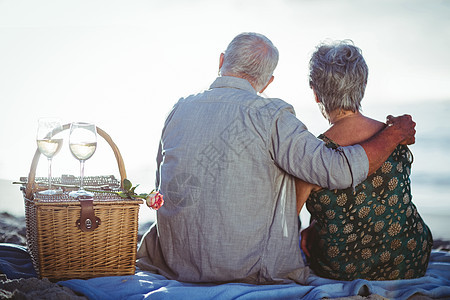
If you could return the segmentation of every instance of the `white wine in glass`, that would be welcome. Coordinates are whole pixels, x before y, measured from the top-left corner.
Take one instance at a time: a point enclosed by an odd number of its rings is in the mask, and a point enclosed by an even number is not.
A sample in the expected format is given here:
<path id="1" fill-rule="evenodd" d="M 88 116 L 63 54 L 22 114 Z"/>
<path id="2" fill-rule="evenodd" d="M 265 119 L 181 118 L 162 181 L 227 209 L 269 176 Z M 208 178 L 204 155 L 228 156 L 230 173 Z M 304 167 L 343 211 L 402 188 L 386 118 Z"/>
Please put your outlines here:
<path id="1" fill-rule="evenodd" d="M 38 148 L 41 154 L 45 155 L 48 160 L 48 190 L 38 192 L 42 194 L 52 195 L 57 194 L 63 192 L 59 189 L 57 190 L 53 190 L 51 184 L 51 174 L 52 158 L 59 152 L 62 147 L 63 142 L 63 138 L 59 134 L 62 130 L 62 128 L 60 120 L 56 118 L 43 118 L 38 120 L 38 129 L 36 139 Z"/>
<path id="2" fill-rule="evenodd" d="M 93 193 L 87 191 L 83 188 L 84 170 L 84 165 L 85 161 L 91 157 L 96 150 L 97 144 L 97 140 L 96 127 L 93 123 L 76 122 L 71 124 L 70 128 L 69 143 L 69 147 L 73 156 L 80 161 L 80 186 L 79 190 L 70 192 L 69 196 L 76 198 L 80 196 L 93 196 Z"/>

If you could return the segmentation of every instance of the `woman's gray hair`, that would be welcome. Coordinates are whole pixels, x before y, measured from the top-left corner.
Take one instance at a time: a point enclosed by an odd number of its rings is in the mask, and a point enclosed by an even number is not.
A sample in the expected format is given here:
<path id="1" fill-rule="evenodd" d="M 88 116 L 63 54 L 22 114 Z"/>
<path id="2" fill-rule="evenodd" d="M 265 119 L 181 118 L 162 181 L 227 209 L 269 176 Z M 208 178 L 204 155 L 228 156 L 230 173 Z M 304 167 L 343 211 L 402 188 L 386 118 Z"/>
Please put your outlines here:
<path id="1" fill-rule="evenodd" d="M 258 92 L 268 83 L 277 65 L 279 56 L 278 50 L 268 38 L 261 34 L 249 32 L 245 32 L 238 35 L 231 41 L 224 53 L 224 59 L 220 74 L 225 74 L 238 75 L 238 76 L 248 80 L 255 88 Z"/>
<path id="2" fill-rule="evenodd" d="M 344 40 L 327 43 L 323 43 L 318 46 L 312 56 L 310 62 L 310 73 L 309 75 L 310 87 L 314 89 L 319 101 L 323 104 L 326 114 L 338 109 L 355 111 L 361 110 L 361 101 L 364 96 L 366 86 L 368 78 L 368 67 L 359 48 L 355 46 L 351 40 Z"/>

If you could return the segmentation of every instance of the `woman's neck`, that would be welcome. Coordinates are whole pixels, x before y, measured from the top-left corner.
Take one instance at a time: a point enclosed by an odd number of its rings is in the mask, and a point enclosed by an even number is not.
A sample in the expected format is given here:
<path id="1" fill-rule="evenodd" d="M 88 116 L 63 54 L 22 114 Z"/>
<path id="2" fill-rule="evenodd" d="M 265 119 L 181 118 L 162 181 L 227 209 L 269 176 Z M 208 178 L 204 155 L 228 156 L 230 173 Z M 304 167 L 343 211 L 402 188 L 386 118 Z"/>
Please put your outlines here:
<path id="1" fill-rule="evenodd" d="M 385 127 L 386 124 L 364 116 L 359 111 L 353 112 L 350 110 L 336 110 L 328 114 L 328 119 L 331 125 L 329 129 L 325 133 L 325 135 L 340 145 L 344 146 L 357 144 L 368 139 Z"/>
<path id="2" fill-rule="evenodd" d="M 344 110 L 338 109 L 328 113 L 328 121 L 329 119 L 330 124 L 335 125 L 338 123 L 342 122 L 344 120 L 349 120 L 349 118 L 361 117 L 362 116 L 359 111 L 354 112 L 350 110 Z"/>

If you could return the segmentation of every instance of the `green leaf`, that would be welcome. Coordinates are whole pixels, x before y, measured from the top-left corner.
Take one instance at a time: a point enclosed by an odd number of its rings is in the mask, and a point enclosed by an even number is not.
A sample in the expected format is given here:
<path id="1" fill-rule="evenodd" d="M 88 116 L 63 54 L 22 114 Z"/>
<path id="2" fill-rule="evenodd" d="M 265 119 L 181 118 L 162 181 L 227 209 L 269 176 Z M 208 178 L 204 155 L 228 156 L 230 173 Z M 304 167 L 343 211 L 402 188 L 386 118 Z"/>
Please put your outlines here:
<path id="1" fill-rule="evenodd" d="M 124 189 L 127 191 L 128 191 L 132 188 L 132 184 L 128 179 L 124 179 L 123 184 Z"/>
<path id="2" fill-rule="evenodd" d="M 128 193 L 124 192 L 122 192 L 122 191 L 118 193 L 119 196 L 123 198 L 128 198 L 129 197 Z"/>

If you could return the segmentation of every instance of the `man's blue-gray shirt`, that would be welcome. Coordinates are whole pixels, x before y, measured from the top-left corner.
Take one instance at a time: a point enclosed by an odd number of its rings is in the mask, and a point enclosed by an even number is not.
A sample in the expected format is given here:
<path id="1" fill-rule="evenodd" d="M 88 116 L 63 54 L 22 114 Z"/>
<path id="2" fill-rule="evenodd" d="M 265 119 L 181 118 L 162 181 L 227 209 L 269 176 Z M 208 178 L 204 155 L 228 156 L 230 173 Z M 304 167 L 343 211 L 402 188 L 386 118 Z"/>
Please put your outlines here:
<path id="1" fill-rule="evenodd" d="M 167 118 L 162 134 L 158 158 L 157 185 L 164 196 L 165 204 L 157 213 L 157 223 L 145 236 L 138 252 L 138 266 L 142 269 L 154 270 L 171 279 L 193 282 L 218 282 L 237 281 L 255 283 L 288 282 L 292 281 L 304 283 L 308 273 L 300 254 L 298 217 L 296 213 L 295 185 L 294 177 L 331 189 L 344 188 L 356 185 L 366 178 L 368 171 L 368 160 L 362 146 L 343 147 L 338 151 L 327 148 L 322 141 L 313 136 L 302 122 L 296 118 L 293 107 L 280 99 L 260 97 L 247 80 L 235 77 L 218 77 L 208 90 L 179 100 Z"/>

